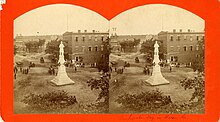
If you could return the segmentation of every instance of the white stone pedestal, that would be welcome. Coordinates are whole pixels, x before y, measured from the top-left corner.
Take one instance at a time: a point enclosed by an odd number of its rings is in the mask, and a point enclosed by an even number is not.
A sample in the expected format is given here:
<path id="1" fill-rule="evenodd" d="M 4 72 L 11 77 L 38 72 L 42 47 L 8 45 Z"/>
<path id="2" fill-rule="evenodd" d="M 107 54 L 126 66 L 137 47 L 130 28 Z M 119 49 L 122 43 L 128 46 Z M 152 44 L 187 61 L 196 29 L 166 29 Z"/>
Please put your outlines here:
<path id="1" fill-rule="evenodd" d="M 159 65 L 155 65 L 153 68 L 153 71 L 152 76 L 151 76 L 145 81 L 151 85 L 154 85 L 152 86 L 156 85 L 169 84 L 169 81 L 165 79 L 162 75 L 160 70 L 160 66 Z"/>
<path id="2" fill-rule="evenodd" d="M 56 77 L 52 80 L 50 81 L 56 85 L 60 86 L 61 85 L 68 85 L 76 83 L 75 82 L 71 80 L 68 76 L 66 72 L 66 67 L 64 65 L 60 65 L 58 69 L 58 72 Z"/>

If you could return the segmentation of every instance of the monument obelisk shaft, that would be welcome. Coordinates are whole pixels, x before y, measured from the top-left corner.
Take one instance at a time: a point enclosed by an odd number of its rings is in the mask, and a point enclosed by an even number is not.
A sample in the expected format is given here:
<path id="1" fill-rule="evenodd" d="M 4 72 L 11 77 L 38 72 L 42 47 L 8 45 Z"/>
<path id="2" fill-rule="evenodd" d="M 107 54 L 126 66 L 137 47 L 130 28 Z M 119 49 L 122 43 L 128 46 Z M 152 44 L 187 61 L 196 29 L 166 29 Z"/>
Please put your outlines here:
<path id="1" fill-rule="evenodd" d="M 151 85 L 156 85 L 169 84 L 169 81 L 167 80 L 162 76 L 160 67 L 159 62 L 160 62 L 159 57 L 159 46 L 157 42 L 157 40 L 154 45 L 154 57 L 153 62 L 155 65 L 153 67 L 152 77 L 151 75 L 150 78 L 145 81 Z"/>
<path id="2" fill-rule="evenodd" d="M 52 80 L 50 81 L 56 85 L 60 86 L 61 85 L 65 85 L 74 84 L 75 82 L 71 80 L 68 76 L 66 72 L 66 68 L 64 64 L 65 63 L 64 56 L 64 46 L 62 42 L 62 40 L 59 46 L 59 58 L 58 63 L 59 63 L 57 76 Z"/>

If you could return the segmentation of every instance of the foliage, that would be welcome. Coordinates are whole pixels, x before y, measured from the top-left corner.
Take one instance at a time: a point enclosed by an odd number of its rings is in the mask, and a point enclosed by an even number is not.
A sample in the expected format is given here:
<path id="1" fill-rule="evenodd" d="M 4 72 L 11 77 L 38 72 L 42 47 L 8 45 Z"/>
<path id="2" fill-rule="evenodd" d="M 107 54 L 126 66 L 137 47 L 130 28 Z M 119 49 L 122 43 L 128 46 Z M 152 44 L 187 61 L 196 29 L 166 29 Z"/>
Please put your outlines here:
<path id="1" fill-rule="evenodd" d="M 203 103 L 199 103 L 191 102 L 181 104 L 173 103 L 170 97 L 171 96 L 167 96 L 163 95 L 163 93 L 157 89 L 156 90 L 145 92 L 140 93 L 142 94 L 126 94 L 119 96 L 118 97 L 116 100 L 117 103 L 122 104 L 122 107 L 127 111 L 137 113 L 160 113 L 188 113 L 186 114 L 193 113 L 204 113 L 204 105 Z"/>
<path id="2" fill-rule="evenodd" d="M 110 48 L 109 41 L 111 40 L 108 38 L 102 42 L 103 46 L 103 51 L 101 53 L 102 56 L 98 62 L 97 67 L 99 71 L 103 71 L 104 73 L 109 71 L 109 62 Z"/>
<path id="3" fill-rule="evenodd" d="M 152 91 L 143 92 L 140 94 L 126 94 L 119 96 L 118 97 L 116 100 L 117 103 L 121 104 L 126 108 L 128 108 L 135 111 L 145 111 L 145 110 L 158 108 L 162 106 L 164 106 L 168 104 L 172 103 L 170 96 L 166 96 L 162 94 L 162 92 L 157 89 Z"/>
<path id="4" fill-rule="evenodd" d="M 55 39 L 57 40 L 51 40 L 51 41 L 47 43 L 45 52 L 48 54 L 53 54 L 48 58 L 54 62 L 56 62 L 59 56 L 59 47 L 61 40 Z M 63 41 L 64 47 L 64 57 L 65 59 L 69 59 L 69 55 L 68 57 L 69 53 L 69 49 L 67 45 L 67 42 L 65 41 Z"/>
<path id="5" fill-rule="evenodd" d="M 18 48 L 15 44 L 14 46 L 14 55 L 16 55 L 18 50 Z"/>
<path id="6" fill-rule="evenodd" d="M 98 91 L 98 89 L 101 90 L 101 91 L 98 96 L 97 101 L 101 103 L 97 103 L 100 105 L 104 105 L 99 107 L 103 107 L 106 109 L 103 111 L 108 111 L 109 107 L 108 109 L 109 105 L 109 77 L 106 75 L 104 75 L 102 76 L 98 79 L 95 79 L 93 78 L 87 81 L 89 87 L 91 87 L 91 90 L 97 89 Z M 102 99 L 104 99 L 103 103 L 99 101 Z"/>
<path id="7" fill-rule="evenodd" d="M 69 95 L 68 94 L 67 92 L 63 91 L 58 91 L 56 92 L 52 91 L 54 92 L 50 92 L 43 94 L 36 94 L 30 93 L 29 95 L 25 96 L 23 100 L 21 101 L 28 105 L 32 108 L 34 109 L 45 110 L 50 110 L 64 108 L 66 107 L 74 104 L 77 103 L 75 96 L 73 97 Z"/>
<path id="8" fill-rule="evenodd" d="M 154 48 L 155 40 L 149 39 L 151 40 L 146 40 L 146 41 L 142 43 L 140 52 L 146 54 L 145 57 L 146 58 L 146 62 L 151 64 L 153 60 L 154 50 Z M 159 45 L 159 58 L 162 59 L 163 59 L 163 47 L 162 49 L 163 44 L 162 41 L 157 40 L 157 41 Z"/>
<path id="9" fill-rule="evenodd" d="M 194 93 L 193 93 L 191 98 L 190 101 L 191 101 L 197 98 L 198 102 L 202 102 L 204 99 L 205 92 L 204 85 L 204 76 L 203 74 L 199 74 L 197 77 L 191 78 L 187 78 L 181 81 L 180 80 L 181 86 L 182 86 L 186 89 L 184 90 L 190 89 L 194 89 Z"/>
<path id="10" fill-rule="evenodd" d="M 204 51 L 203 47 L 204 45 L 204 41 L 199 41 L 201 42 L 198 42 L 199 47 L 198 56 L 192 63 L 192 67 L 194 71 L 203 72 L 204 72 L 204 62 L 205 64 L 204 59 Z"/>
<path id="11" fill-rule="evenodd" d="M 128 40 L 120 42 L 120 45 L 123 50 L 130 49 L 131 50 L 140 43 L 140 39 L 135 39 L 135 38 L 132 40 Z"/>
<path id="12" fill-rule="evenodd" d="M 37 52 L 41 46 L 43 46 L 45 44 L 45 40 L 43 39 L 39 39 L 39 41 L 29 41 L 25 43 L 25 45 L 28 51 L 31 52 Z"/>

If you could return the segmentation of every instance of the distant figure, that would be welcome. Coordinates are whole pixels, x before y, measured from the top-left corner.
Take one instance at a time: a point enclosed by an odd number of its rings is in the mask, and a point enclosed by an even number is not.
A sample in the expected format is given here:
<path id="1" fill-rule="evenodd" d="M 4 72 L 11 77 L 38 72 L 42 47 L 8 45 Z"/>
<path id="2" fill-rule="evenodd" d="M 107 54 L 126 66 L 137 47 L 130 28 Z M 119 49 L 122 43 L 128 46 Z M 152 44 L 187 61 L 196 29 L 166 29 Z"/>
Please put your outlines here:
<path id="1" fill-rule="evenodd" d="M 149 70 L 149 74 L 152 75 L 152 70 L 154 69 L 150 68 Z"/>
<path id="2" fill-rule="evenodd" d="M 77 70 L 76 65 L 75 67 L 75 73 Z"/>
<path id="3" fill-rule="evenodd" d="M 22 67 L 20 67 L 20 72 L 22 72 Z"/>
<path id="4" fill-rule="evenodd" d="M 16 79 L 16 75 L 18 70 L 16 65 L 14 68 L 14 79 Z"/>
<path id="5" fill-rule="evenodd" d="M 172 70 L 172 66 L 170 66 L 170 73 Z"/>
<path id="6" fill-rule="evenodd" d="M 14 73 L 16 74 L 18 70 L 16 65 L 15 67 L 14 65 Z"/>
<path id="7" fill-rule="evenodd" d="M 110 72 L 112 72 L 112 67 L 110 65 L 109 69 L 110 67 Z"/>
<path id="8" fill-rule="evenodd" d="M 26 69 L 26 74 L 30 73 L 29 72 L 29 68 Z"/>

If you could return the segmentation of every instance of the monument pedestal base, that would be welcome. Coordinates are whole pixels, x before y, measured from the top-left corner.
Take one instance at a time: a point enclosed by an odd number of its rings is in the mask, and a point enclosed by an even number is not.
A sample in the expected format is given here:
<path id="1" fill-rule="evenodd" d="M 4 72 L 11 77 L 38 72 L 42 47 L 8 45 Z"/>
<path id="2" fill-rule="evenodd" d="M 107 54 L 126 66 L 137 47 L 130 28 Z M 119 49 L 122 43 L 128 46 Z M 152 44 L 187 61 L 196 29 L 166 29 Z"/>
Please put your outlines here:
<path id="1" fill-rule="evenodd" d="M 66 68 L 64 65 L 60 65 L 62 66 L 59 66 L 58 71 L 58 73 L 56 77 L 52 80 L 50 81 L 53 83 L 58 86 L 64 85 L 68 85 L 76 83 L 70 79 L 67 75 L 66 71 L 65 67 Z"/>
<path id="2" fill-rule="evenodd" d="M 158 85 L 169 84 L 169 81 L 165 79 L 162 75 L 160 70 L 160 66 L 159 65 L 155 65 L 153 68 L 153 72 L 151 77 L 150 75 L 150 78 L 146 80 L 146 82 L 153 86 Z"/>

